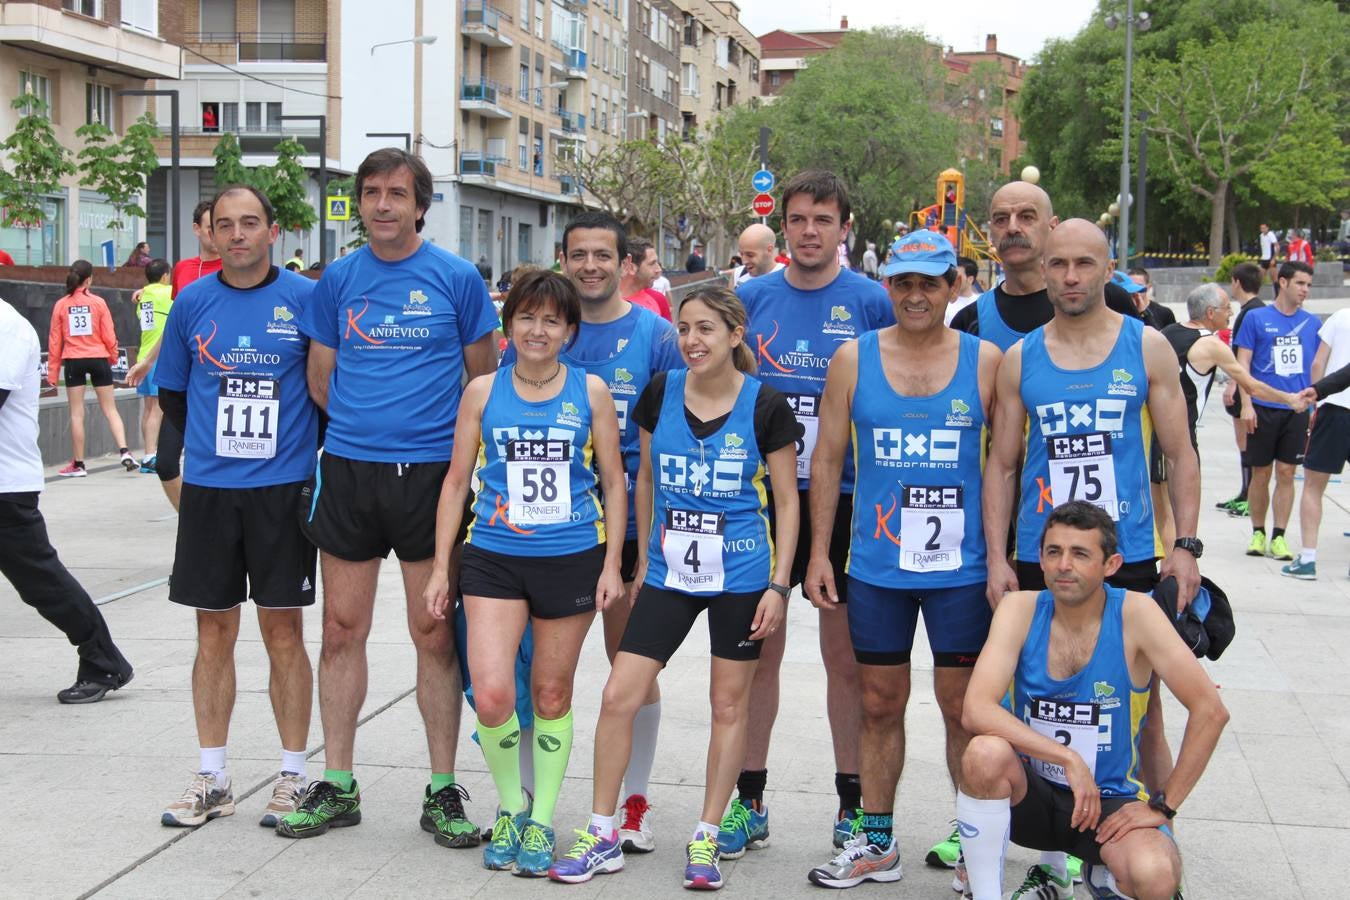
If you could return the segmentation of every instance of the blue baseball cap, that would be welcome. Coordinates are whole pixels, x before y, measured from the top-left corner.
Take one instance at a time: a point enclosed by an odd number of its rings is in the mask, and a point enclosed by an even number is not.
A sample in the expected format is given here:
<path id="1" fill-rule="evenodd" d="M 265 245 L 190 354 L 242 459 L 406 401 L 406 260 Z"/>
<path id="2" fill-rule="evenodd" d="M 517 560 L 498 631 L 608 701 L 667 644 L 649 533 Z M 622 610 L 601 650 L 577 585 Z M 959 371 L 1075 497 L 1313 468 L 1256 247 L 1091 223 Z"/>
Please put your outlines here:
<path id="1" fill-rule="evenodd" d="M 949 240 L 942 234 L 926 229 L 911 232 L 902 236 L 891 245 L 889 258 L 881 273 L 883 277 L 906 273 L 915 273 L 930 276 L 941 276 L 957 265 L 957 256 Z"/>
<path id="2" fill-rule="evenodd" d="M 1129 293 L 1138 293 L 1146 290 L 1146 286 L 1137 283 L 1125 273 L 1117 269 L 1112 274 L 1110 281 Z"/>

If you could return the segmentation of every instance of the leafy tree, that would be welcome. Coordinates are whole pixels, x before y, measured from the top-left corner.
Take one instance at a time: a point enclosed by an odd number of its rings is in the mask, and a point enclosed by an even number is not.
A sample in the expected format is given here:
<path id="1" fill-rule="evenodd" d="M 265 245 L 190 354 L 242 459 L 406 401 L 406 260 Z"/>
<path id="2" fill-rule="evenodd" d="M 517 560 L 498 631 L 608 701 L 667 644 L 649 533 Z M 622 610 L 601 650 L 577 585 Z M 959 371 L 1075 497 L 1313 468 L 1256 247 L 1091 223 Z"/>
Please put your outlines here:
<path id="1" fill-rule="evenodd" d="M 307 231 L 314 227 L 318 217 L 315 207 L 310 202 L 306 190 L 308 174 L 299 160 L 306 152 L 302 144 L 294 138 L 285 138 L 276 145 L 277 160 L 274 165 L 254 170 L 263 181 L 259 186 L 267 195 L 273 206 L 277 221 L 282 230 Z"/>
<path id="2" fill-rule="evenodd" d="M 213 152 L 215 158 L 214 175 L 215 184 L 221 187 L 234 184 L 255 186 L 252 171 L 244 166 L 242 160 L 242 150 L 236 136 L 232 133 L 226 132 L 221 135 Z"/>
<path id="3" fill-rule="evenodd" d="M 109 224 L 114 231 L 115 257 L 117 253 L 117 237 L 126 225 L 123 216 L 145 219 L 147 213 L 138 203 L 145 190 L 146 179 L 159 165 L 151 139 L 156 132 L 153 119 L 145 115 L 129 128 L 123 139 L 119 141 L 108 127 L 100 122 L 89 123 L 77 129 L 76 133 L 86 145 L 77 153 L 81 184 L 102 194 L 114 209 L 114 217 Z"/>
<path id="4" fill-rule="evenodd" d="M 601 148 L 597 153 L 587 153 L 583 146 L 559 154 L 555 162 L 556 170 L 572 178 L 583 196 L 589 195 L 600 208 L 614 216 L 635 234 L 655 234 L 660 206 L 669 207 L 678 176 L 664 148 L 649 140 L 632 140 Z"/>
<path id="5" fill-rule="evenodd" d="M 3 225 L 9 227 L 17 225 L 25 230 L 25 263 L 32 264 L 32 231 L 41 227 L 45 219 L 43 204 L 44 197 L 60 190 L 62 178 L 75 173 L 75 166 L 69 157 L 69 152 L 57 139 L 48 116 L 46 103 L 30 92 L 16 98 L 10 105 L 22 113 L 13 133 L 0 144 L 0 150 L 8 157 L 9 169 L 0 168 L 0 206 L 4 206 Z"/>
<path id="6" fill-rule="evenodd" d="M 1330 109 L 1320 108 L 1305 98 L 1299 103 L 1289 129 L 1278 139 L 1271 155 L 1253 167 L 1255 185 L 1277 202 L 1300 209 L 1306 207 L 1331 211 L 1350 194 L 1350 150 L 1338 125 L 1336 116 Z"/>

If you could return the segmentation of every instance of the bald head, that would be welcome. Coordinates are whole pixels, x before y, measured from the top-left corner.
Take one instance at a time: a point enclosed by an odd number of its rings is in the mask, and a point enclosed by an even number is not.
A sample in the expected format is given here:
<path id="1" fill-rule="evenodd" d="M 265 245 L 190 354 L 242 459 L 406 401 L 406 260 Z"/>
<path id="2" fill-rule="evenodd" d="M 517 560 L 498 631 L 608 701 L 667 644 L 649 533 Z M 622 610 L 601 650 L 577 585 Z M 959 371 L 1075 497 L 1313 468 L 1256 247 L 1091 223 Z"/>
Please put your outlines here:
<path id="1" fill-rule="evenodd" d="M 1047 237 L 1056 224 L 1049 195 L 1039 186 L 1022 181 L 1016 181 L 1005 185 L 996 191 L 991 201 L 990 214 L 990 240 L 998 252 L 1012 287 L 1019 293 L 1029 293 L 1040 289 L 1039 279 L 1041 257 Z"/>
<path id="2" fill-rule="evenodd" d="M 773 271 L 776 245 L 776 235 L 772 229 L 762 223 L 755 223 L 746 228 L 740 235 L 738 241 L 738 250 L 744 264 L 754 276 L 763 275 Z"/>
<path id="3" fill-rule="evenodd" d="M 1023 181 L 1013 181 L 998 189 L 991 200 L 991 214 L 1002 205 L 1029 203 L 1035 206 L 1047 220 L 1053 216 L 1052 202 L 1047 192 L 1038 185 Z"/>
<path id="4" fill-rule="evenodd" d="M 1070 219 L 1058 225 L 1051 233 L 1046 243 L 1042 265 L 1047 292 L 1057 316 L 1076 317 L 1095 312 L 1105 306 L 1105 284 L 1111 272 L 1109 245 L 1100 227 L 1084 219 Z"/>
<path id="5" fill-rule="evenodd" d="M 1111 255 L 1110 247 L 1105 234 L 1098 225 L 1082 218 L 1074 218 L 1061 223 L 1052 231 L 1045 247 L 1045 257 L 1048 261 L 1053 254 L 1063 255 L 1067 250 L 1076 253 L 1089 252 L 1105 266 Z"/>

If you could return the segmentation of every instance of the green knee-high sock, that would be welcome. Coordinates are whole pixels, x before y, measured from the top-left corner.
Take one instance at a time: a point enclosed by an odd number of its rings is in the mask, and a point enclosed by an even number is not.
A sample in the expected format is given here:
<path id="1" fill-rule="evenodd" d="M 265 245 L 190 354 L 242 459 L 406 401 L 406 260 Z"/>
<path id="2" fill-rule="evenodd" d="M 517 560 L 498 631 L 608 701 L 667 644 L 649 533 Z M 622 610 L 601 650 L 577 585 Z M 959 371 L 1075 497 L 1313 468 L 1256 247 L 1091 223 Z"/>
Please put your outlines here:
<path id="1" fill-rule="evenodd" d="M 531 818 L 542 825 L 551 826 L 555 805 L 561 790 L 573 743 L 573 716 L 570 710 L 563 716 L 552 721 L 536 716 L 534 724 L 535 734 L 533 756 L 536 784 L 536 794 Z"/>
<path id="2" fill-rule="evenodd" d="M 504 724 L 494 727 L 487 727 L 481 720 L 477 720 L 477 730 L 483 755 L 493 778 L 498 793 L 501 810 L 513 814 L 524 811 L 526 805 L 522 789 L 520 769 L 520 728 L 517 716 L 515 711 Z"/>

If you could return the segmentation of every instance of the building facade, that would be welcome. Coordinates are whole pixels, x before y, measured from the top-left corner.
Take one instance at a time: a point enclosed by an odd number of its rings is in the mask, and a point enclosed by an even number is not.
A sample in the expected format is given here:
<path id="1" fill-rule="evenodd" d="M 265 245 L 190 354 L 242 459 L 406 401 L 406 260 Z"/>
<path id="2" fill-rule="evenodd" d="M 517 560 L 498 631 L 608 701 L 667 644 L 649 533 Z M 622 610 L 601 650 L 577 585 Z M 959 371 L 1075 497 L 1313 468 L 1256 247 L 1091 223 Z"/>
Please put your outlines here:
<path id="1" fill-rule="evenodd" d="M 30 92 L 42 100 L 59 142 L 74 153 L 83 146 L 75 130 L 95 120 L 107 125 L 119 138 L 145 109 L 144 98 L 119 96 L 120 91 L 144 89 L 150 79 L 178 76 L 181 65 L 178 39 L 183 27 L 179 4 L 149 0 L 47 0 L 38 2 L 7 1 L 0 5 L 0 136 L 11 135 L 21 115 L 9 101 Z M 81 257 L 101 265 L 103 242 L 115 239 L 114 258 L 120 265 L 144 234 L 144 223 L 130 218 L 119 234 L 108 226 L 116 214 L 103 196 L 80 186 L 78 174 L 62 179 L 60 191 L 44 198 L 45 223 L 32 229 L 0 227 L 0 246 L 20 264 L 65 265 Z"/>
<path id="2" fill-rule="evenodd" d="M 709 124 L 722 110 L 759 95 L 761 50 L 759 42 L 740 21 L 738 5 L 730 0 L 673 0 L 682 13 L 680 59 L 680 104 L 682 133 L 686 139 L 693 139 L 700 128 Z"/>

